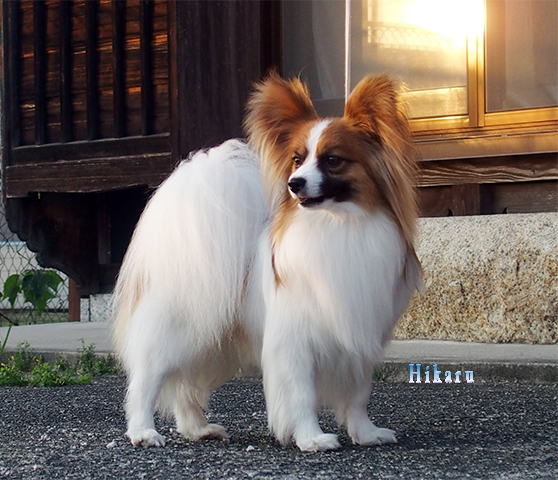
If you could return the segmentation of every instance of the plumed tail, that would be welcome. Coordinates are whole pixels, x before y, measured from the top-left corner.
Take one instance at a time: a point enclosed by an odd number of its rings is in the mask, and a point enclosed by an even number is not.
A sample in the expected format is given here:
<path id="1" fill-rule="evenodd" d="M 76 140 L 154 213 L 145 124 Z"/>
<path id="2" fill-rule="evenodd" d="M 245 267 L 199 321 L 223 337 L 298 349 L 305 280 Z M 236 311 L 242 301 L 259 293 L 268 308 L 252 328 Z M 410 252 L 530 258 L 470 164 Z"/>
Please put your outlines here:
<path id="1" fill-rule="evenodd" d="M 186 322 L 188 332 L 200 342 L 218 342 L 223 332 L 230 328 L 241 298 L 248 269 L 267 214 L 260 173 L 256 156 L 246 144 L 236 140 L 231 140 L 213 149 L 197 152 L 181 164 L 153 195 L 139 221 L 120 270 L 113 297 L 114 337 L 118 354 L 125 354 L 128 328 L 138 307 L 145 298 L 150 304 L 164 305 L 166 315 L 175 321 Z"/>

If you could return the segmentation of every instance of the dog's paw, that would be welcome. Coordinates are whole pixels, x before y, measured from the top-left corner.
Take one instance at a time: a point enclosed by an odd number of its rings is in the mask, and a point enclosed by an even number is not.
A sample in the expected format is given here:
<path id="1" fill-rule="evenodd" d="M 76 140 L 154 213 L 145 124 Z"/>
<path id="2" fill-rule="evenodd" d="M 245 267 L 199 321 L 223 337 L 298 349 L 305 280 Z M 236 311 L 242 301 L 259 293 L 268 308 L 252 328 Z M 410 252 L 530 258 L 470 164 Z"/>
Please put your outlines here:
<path id="1" fill-rule="evenodd" d="M 152 429 L 147 429 L 137 432 L 132 432 L 128 431 L 127 434 L 131 441 L 134 446 L 153 447 L 164 447 L 166 442 L 164 437 L 157 432 L 156 430 Z"/>
<path id="2" fill-rule="evenodd" d="M 308 452 L 314 452 L 332 450 L 338 449 L 340 445 L 335 434 L 322 434 L 317 436 L 300 438 L 296 440 L 296 444 L 301 451 Z"/>
<path id="3" fill-rule="evenodd" d="M 196 441 L 201 440 L 228 440 L 229 437 L 225 428 L 220 425 L 216 424 L 209 424 L 205 426 L 194 431 L 185 432 L 179 431 L 184 437 L 190 440 Z"/>
<path id="4" fill-rule="evenodd" d="M 396 432 L 390 429 L 384 428 L 379 428 L 372 425 L 372 427 L 364 428 L 360 429 L 352 435 L 352 439 L 355 444 L 366 446 L 373 446 L 393 443 L 397 443 Z"/>

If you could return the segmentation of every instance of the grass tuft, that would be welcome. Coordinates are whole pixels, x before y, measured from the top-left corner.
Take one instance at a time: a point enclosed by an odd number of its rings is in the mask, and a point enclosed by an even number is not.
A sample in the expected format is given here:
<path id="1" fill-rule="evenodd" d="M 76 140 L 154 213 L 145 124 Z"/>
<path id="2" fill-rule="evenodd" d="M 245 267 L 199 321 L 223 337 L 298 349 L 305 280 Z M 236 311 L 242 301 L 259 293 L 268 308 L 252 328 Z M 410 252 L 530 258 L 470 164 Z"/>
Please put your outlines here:
<path id="1" fill-rule="evenodd" d="M 92 378 L 97 376 L 117 374 L 119 370 L 115 357 L 110 354 L 106 356 L 100 356 L 96 354 L 94 344 L 86 345 L 82 338 L 82 347 L 78 349 L 76 362 L 73 366 L 64 358 L 58 357 L 52 365 L 36 354 L 30 349 L 30 345 L 26 342 L 19 344 L 16 353 L 5 353 L 0 364 L 0 386 L 30 386 L 47 387 L 71 385 L 83 385 L 90 384 Z"/>

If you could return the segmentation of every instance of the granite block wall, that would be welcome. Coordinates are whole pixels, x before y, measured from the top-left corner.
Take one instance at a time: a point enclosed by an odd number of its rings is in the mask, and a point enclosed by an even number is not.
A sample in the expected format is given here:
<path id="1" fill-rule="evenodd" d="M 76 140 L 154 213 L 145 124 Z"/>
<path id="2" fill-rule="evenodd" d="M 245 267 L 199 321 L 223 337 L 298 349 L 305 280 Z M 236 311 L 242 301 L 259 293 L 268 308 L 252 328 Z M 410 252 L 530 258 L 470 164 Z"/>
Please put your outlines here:
<path id="1" fill-rule="evenodd" d="M 394 333 L 394 338 L 402 339 L 414 338 L 485 342 L 558 343 L 558 213 L 540 213 L 461 217 L 429 218 L 420 220 L 416 247 L 423 266 L 425 285 L 424 291 L 416 295 L 408 311 L 400 321 Z"/>

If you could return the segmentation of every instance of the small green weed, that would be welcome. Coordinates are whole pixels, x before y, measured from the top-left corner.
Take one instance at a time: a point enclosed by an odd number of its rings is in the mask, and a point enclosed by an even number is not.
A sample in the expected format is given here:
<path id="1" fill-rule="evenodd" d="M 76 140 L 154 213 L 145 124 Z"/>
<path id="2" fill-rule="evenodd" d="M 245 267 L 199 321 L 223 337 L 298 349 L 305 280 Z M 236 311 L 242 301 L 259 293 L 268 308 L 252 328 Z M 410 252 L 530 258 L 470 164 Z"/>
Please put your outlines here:
<path id="1" fill-rule="evenodd" d="M 85 345 L 84 339 L 81 339 L 82 347 L 78 349 L 78 358 L 75 367 L 76 372 L 81 374 L 95 376 L 110 375 L 118 373 L 118 366 L 116 360 L 113 355 L 109 354 L 106 357 L 102 356 L 98 356 L 95 352 L 95 344 Z"/>
<path id="2" fill-rule="evenodd" d="M 382 369 L 374 372 L 373 377 L 373 381 L 378 382 L 386 381 L 390 375 L 390 371 L 387 369 Z"/>
<path id="3" fill-rule="evenodd" d="M 24 386 L 28 384 L 28 381 L 24 373 L 20 371 L 15 369 L 13 365 L 0 364 L 0 386 Z"/>
<path id="4" fill-rule="evenodd" d="M 78 351 L 77 363 L 72 367 L 67 360 L 61 357 L 57 358 L 53 365 L 45 362 L 43 358 L 34 354 L 29 348 L 29 344 L 25 342 L 18 345 L 18 350 L 5 359 L 4 363 L 0 363 L 0 386 L 44 386 L 84 385 L 91 383 L 91 377 L 118 373 L 118 365 L 112 354 L 105 357 L 96 355 L 94 344 L 86 346 L 82 338 L 82 346 Z"/>
<path id="5" fill-rule="evenodd" d="M 28 342 L 23 342 L 18 345 L 17 351 L 10 357 L 9 362 L 14 369 L 22 372 L 29 373 L 34 369 L 36 365 L 44 361 L 42 357 L 38 356 L 31 350 Z"/>
<path id="6" fill-rule="evenodd" d="M 29 385 L 42 387 L 53 386 L 76 385 L 83 385 L 91 383 L 91 377 L 88 375 L 82 375 L 69 369 L 61 370 L 46 363 L 41 363 L 35 367 L 29 378 Z"/>

